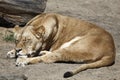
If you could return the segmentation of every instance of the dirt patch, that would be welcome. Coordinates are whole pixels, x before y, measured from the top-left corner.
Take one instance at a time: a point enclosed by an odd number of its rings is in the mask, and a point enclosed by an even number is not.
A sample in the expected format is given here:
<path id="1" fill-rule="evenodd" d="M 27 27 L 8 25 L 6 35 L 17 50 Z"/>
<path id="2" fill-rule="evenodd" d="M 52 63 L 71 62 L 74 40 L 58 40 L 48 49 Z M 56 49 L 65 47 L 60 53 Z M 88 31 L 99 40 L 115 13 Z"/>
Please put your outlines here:
<path id="1" fill-rule="evenodd" d="M 15 64 L 15 59 L 7 59 L 6 57 L 6 53 L 14 47 L 14 44 L 9 42 L 6 42 L 2 40 L 2 33 L 4 33 L 5 28 L 0 28 L 0 68 L 0 75 L 3 74 L 23 74 L 28 77 L 28 80 L 120 80 L 120 75 L 119 77 L 120 71 L 120 22 L 119 24 L 120 18 L 120 1 L 118 0 L 48 0 L 47 5 L 45 12 L 54 12 L 59 13 L 65 15 L 71 16 L 82 19 L 87 20 L 98 25 L 102 27 L 112 34 L 113 37 L 115 42 L 116 48 L 116 60 L 114 65 L 108 67 L 104 67 L 96 69 L 89 69 L 78 74 L 70 78 L 66 79 L 63 78 L 63 75 L 66 71 L 75 69 L 76 68 L 80 66 L 80 64 L 76 64 L 58 63 L 46 64 L 42 63 L 31 65 L 29 65 L 25 67 L 16 67 Z"/>

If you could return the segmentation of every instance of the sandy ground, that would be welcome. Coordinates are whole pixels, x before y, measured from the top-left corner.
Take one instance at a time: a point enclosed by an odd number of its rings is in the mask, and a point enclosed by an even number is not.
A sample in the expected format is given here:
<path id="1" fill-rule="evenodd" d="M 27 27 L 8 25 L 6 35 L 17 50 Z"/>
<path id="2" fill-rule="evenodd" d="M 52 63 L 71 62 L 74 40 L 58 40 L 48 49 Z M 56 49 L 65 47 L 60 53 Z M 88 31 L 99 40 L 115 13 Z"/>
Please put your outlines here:
<path id="1" fill-rule="evenodd" d="M 119 24 L 120 18 L 120 1 L 118 0 L 48 0 L 47 5 L 45 12 L 54 12 L 82 19 L 87 20 L 102 27 L 112 34 L 113 37 L 115 42 L 116 48 L 116 61 L 114 65 L 108 67 L 104 67 L 96 69 L 89 69 L 85 71 L 81 72 L 74 76 L 69 78 L 65 79 L 63 77 L 64 72 L 75 69 L 76 68 L 80 66 L 82 64 L 76 64 L 60 63 L 56 63 L 48 64 L 42 63 L 31 65 L 29 65 L 25 67 L 16 67 L 15 64 L 15 59 L 7 59 L 6 56 L 7 51 L 8 51 L 14 47 L 14 44 L 12 43 L 4 42 L 2 39 L 2 33 L 4 33 L 4 28 L 1 28 L 0 26 L 0 75 L 15 74 L 23 74 L 27 76 L 28 78 L 28 80 L 120 80 L 120 22 Z"/>

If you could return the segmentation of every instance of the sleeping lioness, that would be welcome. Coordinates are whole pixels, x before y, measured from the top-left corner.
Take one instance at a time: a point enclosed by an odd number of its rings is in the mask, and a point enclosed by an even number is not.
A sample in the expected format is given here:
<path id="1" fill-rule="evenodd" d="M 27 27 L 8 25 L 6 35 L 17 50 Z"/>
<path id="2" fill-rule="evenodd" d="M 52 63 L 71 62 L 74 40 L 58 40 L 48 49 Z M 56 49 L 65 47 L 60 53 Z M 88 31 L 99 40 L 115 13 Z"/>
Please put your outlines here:
<path id="1" fill-rule="evenodd" d="M 19 66 L 24 66 L 27 64 L 33 64 L 41 62 L 50 63 L 52 63 L 58 61 L 63 61 L 68 62 L 66 61 L 80 62 L 84 63 L 77 69 L 70 71 L 66 72 L 64 75 L 65 78 L 72 76 L 77 73 L 84 70 L 92 68 L 96 68 L 111 65 L 115 60 L 115 49 L 114 42 L 112 36 L 108 32 L 101 28 L 95 25 L 82 20 L 76 19 L 69 17 L 60 15 L 58 14 L 52 13 L 44 14 L 46 13 L 39 15 L 34 18 L 27 23 L 25 27 L 21 28 L 18 26 L 17 25 L 14 29 L 14 34 L 16 41 L 16 45 L 15 49 L 12 50 L 7 53 L 7 56 L 11 58 L 16 57 L 17 55 L 16 65 Z"/>

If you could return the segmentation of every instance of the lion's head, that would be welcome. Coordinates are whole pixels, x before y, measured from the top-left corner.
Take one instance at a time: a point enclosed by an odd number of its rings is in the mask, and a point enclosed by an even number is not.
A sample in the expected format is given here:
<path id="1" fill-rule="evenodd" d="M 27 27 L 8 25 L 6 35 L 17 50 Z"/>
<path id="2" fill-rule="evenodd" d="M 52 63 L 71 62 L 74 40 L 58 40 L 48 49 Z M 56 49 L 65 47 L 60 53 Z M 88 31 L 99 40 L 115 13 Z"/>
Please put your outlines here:
<path id="1" fill-rule="evenodd" d="M 52 16 L 52 18 L 50 15 L 46 16 L 45 14 L 40 14 L 42 15 L 39 15 L 32 19 L 27 23 L 25 27 L 22 27 L 22 28 L 17 25 L 15 26 L 13 30 L 14 34 L 15 42 L 16 46 L 14 50 L 9 51 L 7 54 L 7 56 L 11 58 L 14 54 L 14 58 L 16 56 L 24 56 L 28 55 L 33 56 L 39 55 L 38 54 L 40 51 L 45 49 L 48 50 L 52 44 L 53 41 L 54 43 L 53 38 L 56 35 L 57 31 L 57 25 L 58 27 L 57 23 L 58 24 L 56 16 Z"/>
<path id="2" fill-rule="evenodd" d="M 45 30 L 43 26 L 36 26 L 38 27 L 32 26 L 26 26 L 22 28 L 23 27 L 19 27 L 18 25 L 16 26 L 15 26 L 13 31 L 14 33 L 15 42 L 16 46 L 15 46 L 14 50 L 9 51 L 7 54 L 8 57 L 12 58 L 18 56 L 33 56 L 38 55 L 37 52 L 39 52 L 42 48 L 44 41 L 43 36 L 44 38 Z"/>

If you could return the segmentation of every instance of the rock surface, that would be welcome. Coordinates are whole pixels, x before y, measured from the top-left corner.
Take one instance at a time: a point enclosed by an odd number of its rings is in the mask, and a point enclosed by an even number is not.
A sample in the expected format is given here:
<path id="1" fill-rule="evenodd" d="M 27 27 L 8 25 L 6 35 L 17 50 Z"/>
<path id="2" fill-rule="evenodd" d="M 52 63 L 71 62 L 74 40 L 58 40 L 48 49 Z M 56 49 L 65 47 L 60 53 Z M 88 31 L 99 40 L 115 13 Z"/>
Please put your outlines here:
<path id="1" fill-rule="evenodd" d="M 0 75 L 0 80 L 27 80 L 27 77 L 23 75 L 18 75 L 14 74 L 10 75 L 11 74 L 8 74 L 4 75 Z"/>
<path id="2" fill-rule="evenodd" d="M 1 23 L 5 22 L 1 20 L 2 19 L 4 19 L 9 23 L 21 25 L 23 25 L 36 15 L 43 12 L 45 9 L 47 0 L 0 0 L 0 17 L 1 17 L 0 19 L 0 23 Z"/>

